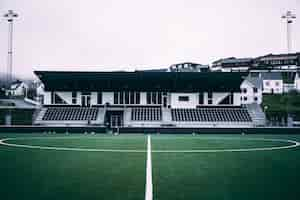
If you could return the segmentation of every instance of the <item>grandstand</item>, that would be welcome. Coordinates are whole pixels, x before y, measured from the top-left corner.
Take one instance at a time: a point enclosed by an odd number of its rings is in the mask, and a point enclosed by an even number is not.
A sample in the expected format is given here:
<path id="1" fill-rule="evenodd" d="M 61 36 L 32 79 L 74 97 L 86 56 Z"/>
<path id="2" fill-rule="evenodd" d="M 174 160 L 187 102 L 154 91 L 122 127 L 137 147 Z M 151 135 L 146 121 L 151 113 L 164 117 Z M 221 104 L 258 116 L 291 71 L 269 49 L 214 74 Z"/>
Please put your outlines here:
<path id="1" fill-rule="evenodd" d="M 241 96 L 241 86 L 247 74 L 243 73 L 228 73 L 214 72 L 206 73 L 188 72 L 184 73 L 176 72 L 65 72 L 35 71 L 35 73 L 45 85 L 44 100 L 44 104 L 36 118 L 34 123 L 37 125 L 52 125 L 56 124 L 67 125 L 91 125 L 111 128 L 134 127 L 151 127 L 156 128 L 168 126 L 180 128 L 196 127 L 247 127 L 260 126 L 264 124 L 264 115 L 259 105 L 255 104 L 251 106 L 243 104 Z M 250 88 L 254 86 L 249 85 Z"/>

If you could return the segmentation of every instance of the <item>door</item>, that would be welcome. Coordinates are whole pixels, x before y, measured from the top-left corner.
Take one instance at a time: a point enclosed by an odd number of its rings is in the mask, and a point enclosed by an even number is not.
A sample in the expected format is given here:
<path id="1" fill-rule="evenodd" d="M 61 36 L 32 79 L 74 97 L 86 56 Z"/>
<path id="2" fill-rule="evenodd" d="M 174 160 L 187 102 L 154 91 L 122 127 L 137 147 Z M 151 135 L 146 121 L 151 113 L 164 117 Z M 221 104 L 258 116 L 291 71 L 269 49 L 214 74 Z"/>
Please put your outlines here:
<path id="1" fill-rule="evenodd" d="M 106 114 L 105 119 L 105 123 L 107 128 L 118 128 L 123 126 L 123 111 L 107 111 Z"/>

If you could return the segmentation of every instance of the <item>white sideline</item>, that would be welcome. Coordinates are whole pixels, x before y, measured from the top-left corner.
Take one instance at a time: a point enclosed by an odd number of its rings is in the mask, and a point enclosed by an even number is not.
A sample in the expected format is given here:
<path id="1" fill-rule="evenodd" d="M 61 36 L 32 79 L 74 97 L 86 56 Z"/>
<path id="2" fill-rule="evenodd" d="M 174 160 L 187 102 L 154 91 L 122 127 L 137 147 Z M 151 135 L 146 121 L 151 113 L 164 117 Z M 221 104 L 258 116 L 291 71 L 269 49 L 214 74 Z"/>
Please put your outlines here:
<path id="1" fill-rule="evenodd" d="M 151 136 L 148 135 L 147 140 L 147 156 L 146 173 L 146 178 L 145 195 L 145 200 L 152 200 L 153 198 L 153 192 L 152 175 L 152 166 L 151 149 Z"/>

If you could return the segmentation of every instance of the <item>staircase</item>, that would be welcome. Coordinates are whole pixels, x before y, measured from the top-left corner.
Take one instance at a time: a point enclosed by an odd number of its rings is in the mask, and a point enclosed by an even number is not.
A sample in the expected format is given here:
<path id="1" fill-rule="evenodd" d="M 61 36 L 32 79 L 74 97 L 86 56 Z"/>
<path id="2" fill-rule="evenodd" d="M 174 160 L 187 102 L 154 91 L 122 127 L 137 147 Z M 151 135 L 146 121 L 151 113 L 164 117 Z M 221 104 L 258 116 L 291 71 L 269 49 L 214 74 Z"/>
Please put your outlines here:
<path id="1" fill-rule="evenodd" d="M 104 126 L 105 113 L 105 109 L 103 108 L 99 108 L 98 110 L 98 114 L 96 119 L 94 123 L 93 121 L 92 124 L 103 125 Z"/>
<path id="2" fill-rule="evenodd" d="M 47 110 L 47 108 L 42 108 L 37 115 L 37 116 L 34 121 L 34 124 L 41 124 L 43 120 L 43 118 Z"/>
<path id="3" fill-rule="evenodd" d="M 166 108 L 162 108 L 162 119 L 164 124 L 171 124 L 172 122 L 172 120 L 171 109 Z"/>
<path id="4" fill-rule="evenodd" d="M 257 126 L 265 126 L 266 124 L 266 118 L 265 114 L 262 109 L 259 104 L 253 103 L 255 104 L 250 104 L 246 105 L 246 107 L 252 119 L 254 125 Z"/>

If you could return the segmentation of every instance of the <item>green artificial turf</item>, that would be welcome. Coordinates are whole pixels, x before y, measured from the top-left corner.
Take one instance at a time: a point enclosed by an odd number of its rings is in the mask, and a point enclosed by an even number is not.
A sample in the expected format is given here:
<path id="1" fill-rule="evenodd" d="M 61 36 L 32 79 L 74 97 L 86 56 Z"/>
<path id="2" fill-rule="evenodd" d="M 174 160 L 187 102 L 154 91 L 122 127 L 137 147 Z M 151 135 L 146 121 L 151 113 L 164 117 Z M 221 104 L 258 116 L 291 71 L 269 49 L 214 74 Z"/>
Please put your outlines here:
<path id="1" fill-rule="evenodd" d="M 111 200 L 122 199 L 127 200 L 144 198 L 145 178 L 145 167 L 146 153 L 89 152 L 60 151 L 48 150 L 26 149 L 2 146 L 0 146 L 0 169 L 1 173 L 0 178 L 0 189 L 1 199 L 29 199 L 34 200 L 73 199 L 71 200 L 106 199 Z M 132 148 L 145 146 L 145 140 L 140 136 L 131 136 L 133 141 L 129 143 Z M 24 137 L 24 135 L 19 136 Z"/>
<path id="2" fill-rule="evenodd" d="M 272 147 L 276 146 L 276 147 L 292 145 L 290 143 L 282 141 L 270 141 L 258 140 L 255 138 L 251 140 L 251 137 L 245 136 L 241 137 L 236 135 L 234 136 L 221 136 L 223 135 L 215 136 L 196 136 L 189 135 L 185 136 L 152 136 L 152 150 L 211 150 L 234 149 L 242 149 Z"/>
<path id="3" fill-rule="evenodd" d="M 145 136 L 141 135 L 131 136 L 119 136 L 115 137 L 111 136 L 101 135 L 87 136 L 89 135 L 79 136 L 70 135 L 64 136 L 59 135 L 55 136 L 46 136 L 40 137 L 28 137 L 15 139 L 11 139 L 7 141 L 8 143 L 19 144 L 31 145 L 36 146 L 59 147 L 75 148 L 92 149 L 105 149 L 136 150 L 146 150 L 146 141 Z"/>
<path id="4" fill-rule="evenodd" d="M 43 150 L 0 146 L 0 189 L 1 199 L 29 199 L 34 200 L 73 199 L 77 200 L 98 199 L 120 199 L 124 200 L 135 199 L 144 199 L 145 195 L 146 159 L 146 153 L 89 152 L 77 151 Z M 153 200 L 178 199 L 234 200 L 279 199 L 298 199 L 300 182 L 300 147 L 291 149 L 250 152 L 194 153 L 164 153 L 152 152 L 153 188 Z M 161 135 L 151 135 L 152 150 L 179 150 L 253 148 L 290 145 L 291 143 L 271 141 L 251 140 L 252 138 L 281 139 L 288 139 L 300 141 L 300 135 Z M 22 134 L 0 134 L 0 138 L 12 138 L 17 137 L 21 139 L 7 141 L 11 143 L 46 146 L 84 148 L 146 150 L 147 140 L 145 135 L 124 135 L 114 136 L 100 135 Z"/>
<path id="5" fill-rule="evenodd" d="M 211 153 L 152 153 L 153 175 L 154 199 L 159 200 L 169 199 L 176 200 L 182 199 L 196 200 L 200 199 L 213 200 L 261 200 L 267 199 L 278 200 L 284 199 L 288 200 L 299 199 L 300 192 L 299 188 L 300 184 L 300 147 L 292 149 L 268 151 L 248 152 L 233 152 Z M 300 140 L 300 136 L 253 136 L 246 136 L 244 137 L 275 138 L 283 138 Z M 152 147 L 158 147 L 167 146 L 171 143 L 167 139 L 165 145 L 159 139 L 152 139 Z M 177 141 L 172 137 L 172 149 L 175 145 L 175 140 L 179 146 L 183 145 L 186 147 L 190 146 L 186 142 Z M 235 136 L 238 138 L 243 136 Z M 190 145 L 193 146 L 193 141 Z"/>

